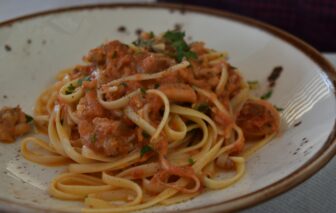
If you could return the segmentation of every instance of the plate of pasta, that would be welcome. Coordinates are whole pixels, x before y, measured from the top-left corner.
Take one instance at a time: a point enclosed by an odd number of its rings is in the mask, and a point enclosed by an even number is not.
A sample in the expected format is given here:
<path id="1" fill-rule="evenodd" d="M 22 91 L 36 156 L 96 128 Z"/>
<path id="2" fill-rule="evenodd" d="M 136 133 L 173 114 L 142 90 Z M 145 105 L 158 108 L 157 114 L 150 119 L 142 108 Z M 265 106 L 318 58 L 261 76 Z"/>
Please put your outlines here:
<path id="1" fill-rule="evenodd" d="M 68 8 L 44 12 L 16 19 L 0 24 L 0 43 L 4 45 L 0 52 L 1 75 L 0 84 L 0 162 L 0 200 L 2 211 L 41 212 L 47 211 L 64 212 L 205 212 L 231 211 L 245 208 L 280 194 L 308 178 L 331 159 L 336 150 L 335 135 L 336 102 L 335 95 L 335 70 L 316 50 L 294 37 L 271 26 L 233 14 L 202 8 L 169 4 L 113 4 Z"/>

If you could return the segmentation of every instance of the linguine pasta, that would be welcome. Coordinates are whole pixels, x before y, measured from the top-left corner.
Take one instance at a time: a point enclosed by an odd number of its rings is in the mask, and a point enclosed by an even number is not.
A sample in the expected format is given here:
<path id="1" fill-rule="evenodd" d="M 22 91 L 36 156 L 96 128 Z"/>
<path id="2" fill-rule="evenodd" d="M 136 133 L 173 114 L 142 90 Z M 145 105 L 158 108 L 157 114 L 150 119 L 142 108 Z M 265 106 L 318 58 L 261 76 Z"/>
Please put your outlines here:
<path id="1" fill-rule="evenodd" d="M 201 41 L 188 44 L 184 41 L 184 32 L 168 31 L 156 37 L 153 33 L 143 33 L 133 44 L 127 45 L 117 41 L 108 42 L 90 51 L 84 58 L 85 64 L 60 72 L 55 83 L 42 93 L 36 103 L 34 120 L 38 130 L 48 135 L 50 141 L 46 142 L 36 137 L 28 137 L 22 140 L 21 151 L 25 158 L 36 163 L 50 166 L 67 165 L 67 172 L 54 177 L 50 184 L 49 194 L 58 199 L 84 201 L 83 212 L 129 212 L 157 205 L 168 205 L 188 200 L 208 190 L 217 190 L 226 188 L 241 179 L 245 171 L 245 159 L 273 137 L 279 132 L 279 115 L 271 104 L 250 95 L 248 85 L 237 69 L 229 64 L 226 53 L 216 51 L 208 48 Z M 221 178 L 224 173 L 234 173 L 229 177 Z"/>

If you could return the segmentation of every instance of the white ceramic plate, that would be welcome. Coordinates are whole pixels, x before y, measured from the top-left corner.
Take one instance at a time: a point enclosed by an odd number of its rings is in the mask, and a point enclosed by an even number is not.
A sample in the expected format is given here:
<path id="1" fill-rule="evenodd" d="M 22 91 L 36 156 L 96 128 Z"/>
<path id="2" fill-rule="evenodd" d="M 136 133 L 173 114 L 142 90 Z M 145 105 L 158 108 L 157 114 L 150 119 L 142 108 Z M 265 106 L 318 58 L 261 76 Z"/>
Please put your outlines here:
<path id="1" fill-rule="evenodd" d="M 286 33 L 259 22 L 227 13 L 193 7 L 182 7 L 171 5 L 101 5 L 51 11 L 24 17 L 0 24 L 0 106 L 20 104 L 26 112 L 31 113 L 37 96 L 48 85 L 59 70 L 81 63 L 81 57 L 90 49 L 110 39 L 118 39 L 128 43 L 136 38 L 135 31 L 140 29 L 157 33 L 172 29 L 177 23 L 186 31 L 189 39 L 205 41 L 208 46 L 217 50 L 229 51 L 231 63 L 240 69 L 247 80 L 258 80 L 264 83 L 272 68 L 279 65 L 284 69 L 270 100 L 273 104 L 285 108 L 281 114 L 283 130 L 282 135 L 274 140 L 259 151 L 248 161 L 246 174 L 242 180 L 228 189 L 208 192 L 190 201 L 170 206 L 152 208 L 146 211 L 155 212 L 183 210 L 188 211 L 205 211 L 234 210 L 247 207 L 272 197 L 290 188 L 306 179 L 324 165 L 336 153 L 335 132 L 336 102 L 335 97 L 335 71 L 319 53 L 301 41 Z M 19 154 L 19 142 L 12 144 L 0 144 L 0 208 L 25 212 L 34 212 L 79 205 L 79 203 L 59 201 L 50 197 L 46 191 L 49 182 L 53 176 L 64 168 L 47 168 L 27 161 Z M 120 26 L 126 26 L 126 32 L 118 32 Z"/>

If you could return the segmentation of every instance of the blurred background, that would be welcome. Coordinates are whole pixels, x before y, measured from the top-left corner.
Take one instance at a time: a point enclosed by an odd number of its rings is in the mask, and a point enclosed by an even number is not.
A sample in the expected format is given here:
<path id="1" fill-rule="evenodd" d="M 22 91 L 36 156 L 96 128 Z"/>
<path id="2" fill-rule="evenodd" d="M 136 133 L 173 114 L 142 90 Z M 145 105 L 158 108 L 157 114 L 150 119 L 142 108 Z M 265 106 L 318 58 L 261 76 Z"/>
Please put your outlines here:
<path id="1" fill-rule="evenodd" d="M 160 2 L 169 2 L 191 4 L 218 9 L 220 9 L 249 17 L 265 22 L 289 32 L 310 44 L 320 51 L 329 52 L 336 52 L 336 0 L 207 0 L 160 0 Z"/>
<path id="2" fill-rule="evenodd" d="M 268 23 L 291 33 L 305 41 L 323 53 L 323 55 L 336 65 L 336 0 L 183 0 L 179 1 L 175 0 L 157 0 L 162 2 L 192 4 L 204 7 L 216 8 L 246 16 Z M 332 213 L 336 212 L 336 159 L 334 158 L 331 162 L 317 173 L 306 181 L 293 189 L 275 198 L 251 208 L 241 211 L 245 213 L 279 213 L 286 212 L 313 213 L 317 212 Z M 138 3 L 143 2 L 147 3 L 156 2 L 155 0 L 86 0 L 0 0 L 0 22 L 19 16 L 41 11 L 52 9 L 86 4 L 109 3 L 121 2 L 126 3 L 134 2 Z"/>
<path id="3" fill-rule="evenodd" d="M 320 51 L 325 52 L 336 52 L 336 0 L 156 0 L 162 2 L 188 4 L 224 10 L 256 19 L 270 24 L 289 32 L 305 41 Z M 85 4 L 90 4 L 116 2 L 128 3 L 131 2 L 157 2 L 153 0 L 67 0 L 0 0 L 0 21 L 29 13 L 53 8 Z"/>

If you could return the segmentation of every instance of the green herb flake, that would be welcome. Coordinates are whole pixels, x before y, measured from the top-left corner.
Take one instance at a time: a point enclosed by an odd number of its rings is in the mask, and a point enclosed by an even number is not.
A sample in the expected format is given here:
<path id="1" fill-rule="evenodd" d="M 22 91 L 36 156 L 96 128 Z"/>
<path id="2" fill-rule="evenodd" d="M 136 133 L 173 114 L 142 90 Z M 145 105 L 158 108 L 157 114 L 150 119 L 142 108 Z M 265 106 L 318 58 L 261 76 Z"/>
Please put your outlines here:
<path id="1" fill-rule="evenodd" d="M 190 157 L 188 160 L 189 164 L 192 165 L 196 162 Z"/>
<path id="2" fill-rule="evenodd" d="M 155 89 L 157 89 L 161 86 L 160 85 L 159 83 L 155 83 L 154 86 Z"/>
<path id="3" fill-rule="evenodd" d="M 97 136 L 95 132 L 93 135 L 91 135 L 90 139 L 91 143 L 95 143 L 97 140 Z"/>
<path id="4" fill-rule="evenodd" d="M 27 123 L 29 123 L 33 121 L 34 120 L 33 117 L 27 114 L 25 114 L 26 122 Z"/>
<path id="5" fill-rule="evenodd" d="M 145 139 L 149 139 L 150 137 L 150 136 L 146 131 L 142 131 L 142 134 Z"/>
<path id="6" fill-rule="evenodd" d="M 141 157 L 145 155 L 147 153 L 153 151 L 152 147 L 148 146 L 150 145 L 145 145 L 141 148 L 140 153 Z"/>
<path id="7" fill-rule="evenodd" d="M 197 54 L 195 52 L 189 51 L 187 52 L 184 53 L 184 54 L 187 59 L 197 59 Z"/>
<path id="8" fill-rule="evenodd" d="M 149 32 L 149 34 L 150 38 L 154 38 L 155 36 L 154 32 L 150 31 L 152 32 Z"/>
<path id="9" fill-rule="evenodd" d="M 183 39 L 185 35 L 185 33 L 184 32 L 176 31 L 168 31 L 164 34 L 164 38 L 170 41 L 170 42 L 174 42 L 183 40 Z"/>
<path id="10" fill-rule="evenodd" d="M 259 86 L 259 82 L 257 81 L 250 81 L 246 82 L 248 83 L 250 89 L 253 90 L 258 88 Z"/>
<path id="11" fill-rule="evenodd" d="M 174 47 L 176 51 L 175 56 L 176 60 L 179 62 L 181 62 L 182 61 L 184 57 L 188 59 L 195 59 L 197 58 L 197 54 L 194 52 L 190 51 L 190 47 L 188 45 L 184 40 L 185 34 L 184 32 L 176 31 L 167 31 L 164 35 L 163 37 L 169 42 L 171 43 L 172 47 Z"/>
<path id="12" fill-rule="evenodd" d="M 206 103 L 200 103 L 196 105 L 195 106 L 194 108 L 199 111 L 205 113 L 207 113 L 210 109 L 209 105 Z"/>
<path id="13" fill-rule="evenodd" d="M 144 95 L 146 95 L 146 91 L 147 92 L 145 88 L 141 87 L 140 90 L 140 92 Z"/>
<path id="14" fill-rule="evenodd" d="M 90 76 L 85 76 L 87 77 L 84 77 L 78 80 L 78 82 L 77 82 L 79 86 L 82 86 L 83 81 L 91 81 L 91 80 Z"/>
<path id="15" fill-rule="evenodd" d="M 280 112 L 281 112 L 285 109 L 280 107 L 279 107 L 275 105 L 273 105 L 276 110 Z"/>
<path id="16" fill-rule="evenodd" d="M 76 88 L 77 87 L 74 87 L 71 83 L 67 88 L 65 92 L 66 95 L 72 94 Z"/>
<path id="17" fill-rule="evenodd" d="M 261 99 L 265 100 L 269 99 L 272 95 L 272 92 L 274 91 L 270 90 L 259 98 L 261 98 Z"/>

